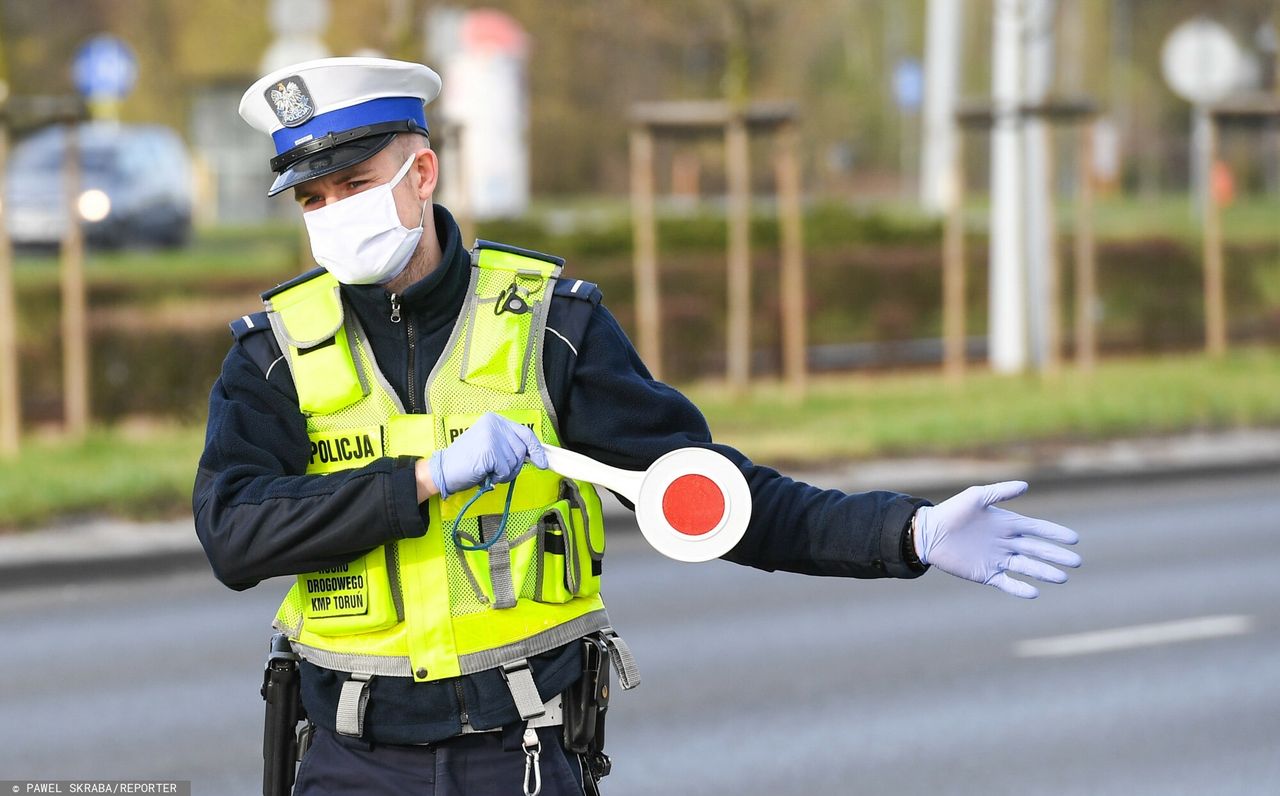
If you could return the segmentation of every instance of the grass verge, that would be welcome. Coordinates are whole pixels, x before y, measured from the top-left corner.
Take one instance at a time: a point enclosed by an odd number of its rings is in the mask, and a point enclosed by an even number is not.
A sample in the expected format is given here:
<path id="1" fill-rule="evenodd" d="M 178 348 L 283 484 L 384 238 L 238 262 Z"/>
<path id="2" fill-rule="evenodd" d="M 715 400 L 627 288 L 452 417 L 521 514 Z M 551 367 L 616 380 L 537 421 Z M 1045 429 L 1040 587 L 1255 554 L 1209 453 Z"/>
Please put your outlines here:
<path id="1" fill-rule="evenodd" d="M 1264 347 L 1236 351 L 1218 362 L 1196 354 L 1104 362 L 1088 377 L 1068 369 L 1053 378 L 972 373 L 959 385 L 948 384 L 935 372 L 871 377 L 846 375 L 816 379 L 803 403 L 795 403 L 777 386 L 764 387 L 739 400 L 717 385 L 700 385 L 686 391 L 705 413 L 715 436 L 761 462 L 795 465 L 882 456 L 992 451 L 1030 443 L 1097 440 L 1134 435 L 1155 435 L 1200 429 L 1222 429 L 1280 424 L 1280 351 Z"/>
<path id="2" fill-rule="evenodd" d="M 79 443 L 49 438 L 27 439 L 18 458 L 0 461 L 0 531 L 41 525 L 56 519 L 67 519 L 82 515 L 104 514 L 139 519 L 176 516 L 189 509 L 196 468 L 203 442 L 203 429 L 174 426 L 95 430 Z"/>
<path id="3" fill-rule="evenodd" d="M 1280 425 L 1280 349 L 1255 348 L 1236 351 L 1218 362 L 1196 354 L 1105 362 L 1089 377 L 1066 370 L 1052 379 L 974 372 L 960 385 L 948 385 L 937 372 L 883 376 L 847 375 L 815 379 L 804 401 L 794 403 L 779 386 L 762 384 L 749 396 L 736 399 L 716 384 L 696 384 L 685 391 L 704 411 L 717 439 L 737 447 L 759 462 L 783 466 L 811 465 L 878 456 L 994 452 L 1016 446 L 1215 429 Z M 18 459 L 0 462 L 0 530 L 33 527 L 61 518 L 103 513 L 133 518 L 182 515 L 189 510 L 190 492 L 204 434 L 200 428 L 162 426 L 95 430 L 83 443 L 31 438 Z"/>

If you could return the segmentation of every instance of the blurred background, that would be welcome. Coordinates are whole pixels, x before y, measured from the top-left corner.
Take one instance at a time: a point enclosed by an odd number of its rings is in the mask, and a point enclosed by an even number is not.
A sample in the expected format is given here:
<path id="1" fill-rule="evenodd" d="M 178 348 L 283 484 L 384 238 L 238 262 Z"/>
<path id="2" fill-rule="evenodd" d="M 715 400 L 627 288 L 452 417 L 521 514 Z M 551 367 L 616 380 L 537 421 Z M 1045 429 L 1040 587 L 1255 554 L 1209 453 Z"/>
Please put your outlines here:
<path id="1" fill-rule="evenodd" d="M 418 0 L 0 0 L 0 579 L 10 595 L 0 623 L 19 639 L 0 659 L 27 672 L 47 646 L 23 607 L 48 606 L 84 655 L 111 648 L 101 675 L 56 698 L 58 676 L 81 677 L 72 661 L 48 669 L 40 686 L 0 701 L 10 734 L 0 736 L 0 776 L 175 776 L 210 794 L 254 791 L 255 667 L 273 594 L 225 595 L 203 569 L 190 527 L 189 502 L 210 389 L 230 342 L 226 322 L 261 308 L 257 293 L 313 266 L 298 212 L 286 196 L 268 200 L 270 144 L 235 113 L 242 91 L 265 71 L 327 55 L 377 55 L 420 61 L 442 73 L 445 94 L 427 110 L 444 182 L 437 197 L 473 236 L 564 255 L 567 275 L 596 282 L 653 370 L 697 400 L 717 438 L 823 486 L 910 490 L 938 499 L 976 479 L 1029 476 L 1048 496 L 1030 504 L 1098 539 L 1083 572 L 1036 615 L 956 584 L 824 583 L 712 565 L 706 582 L 620 543 L 617 619 L 630 616 L 658 663 L 649 702 L 619 699 L 617 792 L 1005 792 L 985 771 L 1009 771 L 1021 792 L 1275 793 L 1280 787 L 1280 653 L 1275 642 L 1280 494 L 1280 3 L 1275 0 L 489 0 L 485 2 Z M 130 702 L 122 683 L 165 627 L 216 627 L 187 663 L 209 692 L 173 676 Z M 767 639 L 721 674 L 689 680 L 652 583 L 724 609 L 674 631 L 684 650 Z M 1038 680 L 1027 638 L 1082 634 L 1109 656 Z M 90 729 L 98 712 L 121 709 L 149 728 L 136 748 Z M 756 736 L 734 729 L 756 718 L 735 682 L 787 683 L 762 699 L 771 716 Z M 74 767 L 47 749 L 68 721 L 80 725 L 79 748 L 101 750 Z M 774 590 L 779 609 L 743 618 L 734 595 Z M 839 710 L 824 698 L 854 672 L 861 703 Z M 106 573 L 152 577 L 165 609 Z M 170 700 L 208 712 L 201 729 L 162 712 Z M 821 615 L 854 625 L 833 652 Z M 1137 564 L 1154 550 L 1166 550 L 1133 581 L 1115 562 Z M 1026 690 L 1026 703 L 999 700 L 1010 677 Z M 950 674 L 929 663 L 961 649 Z M 965 682 L 965 701 L 937 689 Z M 1086 635 L 1129 626 L 1110 642 Z"/>

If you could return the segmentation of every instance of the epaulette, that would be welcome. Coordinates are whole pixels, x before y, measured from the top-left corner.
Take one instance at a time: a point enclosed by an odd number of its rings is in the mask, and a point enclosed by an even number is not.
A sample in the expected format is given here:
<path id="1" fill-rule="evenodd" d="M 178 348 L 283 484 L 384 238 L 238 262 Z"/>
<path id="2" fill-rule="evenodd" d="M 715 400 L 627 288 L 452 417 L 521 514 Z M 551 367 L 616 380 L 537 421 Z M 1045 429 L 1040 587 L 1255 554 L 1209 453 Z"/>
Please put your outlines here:
<path id="1" fill-rule="evenodd" d="M 259 369 L 265 375 L 270 371 L 272 363 L 281 355 L 274 334 L 259 335 L 255 333 L 270 330 L 270 323 L 267 312 L 261 311 L 243 316 L 229 323 L 233 337 L 244 353 Z"/>
<path id="2" fill-rule="evenodd" d="M 324 273 L 325 269 L 322 267 L 317 267 L 298 276 L 277 285 L 261 294 L 261 298 L 265 301 L 285 290 L 310 280 Z"/>
<path id="3" fill-rule="evenodd" d="M 266 311 L 262 311 L 242 316 L 228 324 L 235 341 L 240 341 L 248 335 L 270 329 L 270 325 Z"/>
<path id="4" fill-rule="evenodd" d="M 548 331 L 554 334 L 566 343 L 576 356 L 584 338 L 597 306 L 602 302 L 602 291 L 593 283 L 573 278 L 559 278 L 555 284 L 553 296 L 556 300 L 552 304 L 548 321 Z M 562 299 L 576 299 L 579 301 L 566 301 Z"/>
<path id="5" fill-rule="evenodd" d="M 579 299 L 591 302 L 594 306 L 602 301 L 602 293 L 596 284 L 585 280 L 563 277 L 557 280 L 554 290 L 554 295 Z"/>

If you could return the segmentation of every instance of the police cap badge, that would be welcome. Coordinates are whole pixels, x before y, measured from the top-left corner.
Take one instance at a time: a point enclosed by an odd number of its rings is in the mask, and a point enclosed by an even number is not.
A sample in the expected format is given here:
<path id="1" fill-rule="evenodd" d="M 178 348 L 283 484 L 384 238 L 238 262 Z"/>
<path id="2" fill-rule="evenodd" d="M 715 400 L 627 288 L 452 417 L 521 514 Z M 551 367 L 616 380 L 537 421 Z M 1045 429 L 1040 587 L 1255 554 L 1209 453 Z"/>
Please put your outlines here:
<path id="1" fill-rule="evenodd" d="M 304 81 L 300 76 L 294 75 L 282 79 L 265 91 L 268 100 L 272 103 L 276 116 L 285 127 L 294 127 L 310 119 L 314 115 L 315 106 Z"/>

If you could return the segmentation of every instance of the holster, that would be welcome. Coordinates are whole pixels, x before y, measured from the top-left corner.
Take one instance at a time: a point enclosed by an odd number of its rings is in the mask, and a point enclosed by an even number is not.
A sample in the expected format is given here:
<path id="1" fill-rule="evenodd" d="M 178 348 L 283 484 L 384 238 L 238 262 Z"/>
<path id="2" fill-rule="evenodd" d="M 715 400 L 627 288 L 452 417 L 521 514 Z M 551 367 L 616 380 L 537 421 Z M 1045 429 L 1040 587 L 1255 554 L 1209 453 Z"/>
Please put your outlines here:
<path id="1" fill-rule="evenodd" d="M 297 765 L 309 740 L 309 723 L 299 733 L 297 725 L 306 718 L 300 695 L 299 659 L 292 649 L 287 636 L 283 633 L 277 633 L 272 637 L 269 654 L 265 666 L 261 694 L 265 702 L 265 713 L 263 747 L 264 768 L 263 783 L 263 796 L 288 796 L 292 793 Z"/>
<path id="2" fill-rule="evenodd" d="M 605 724 L 610 692 L 610 657 L 606 642 L 598 635 L 583 637 L 583 675 L 563 694 L 564 744 L 568 751 L 581 757 L 592 780 L 589 786 L 593 792 L 595 782 L 608 775 L 611 769 L 611 761 L 603 751 L 605 740 Z"/>

